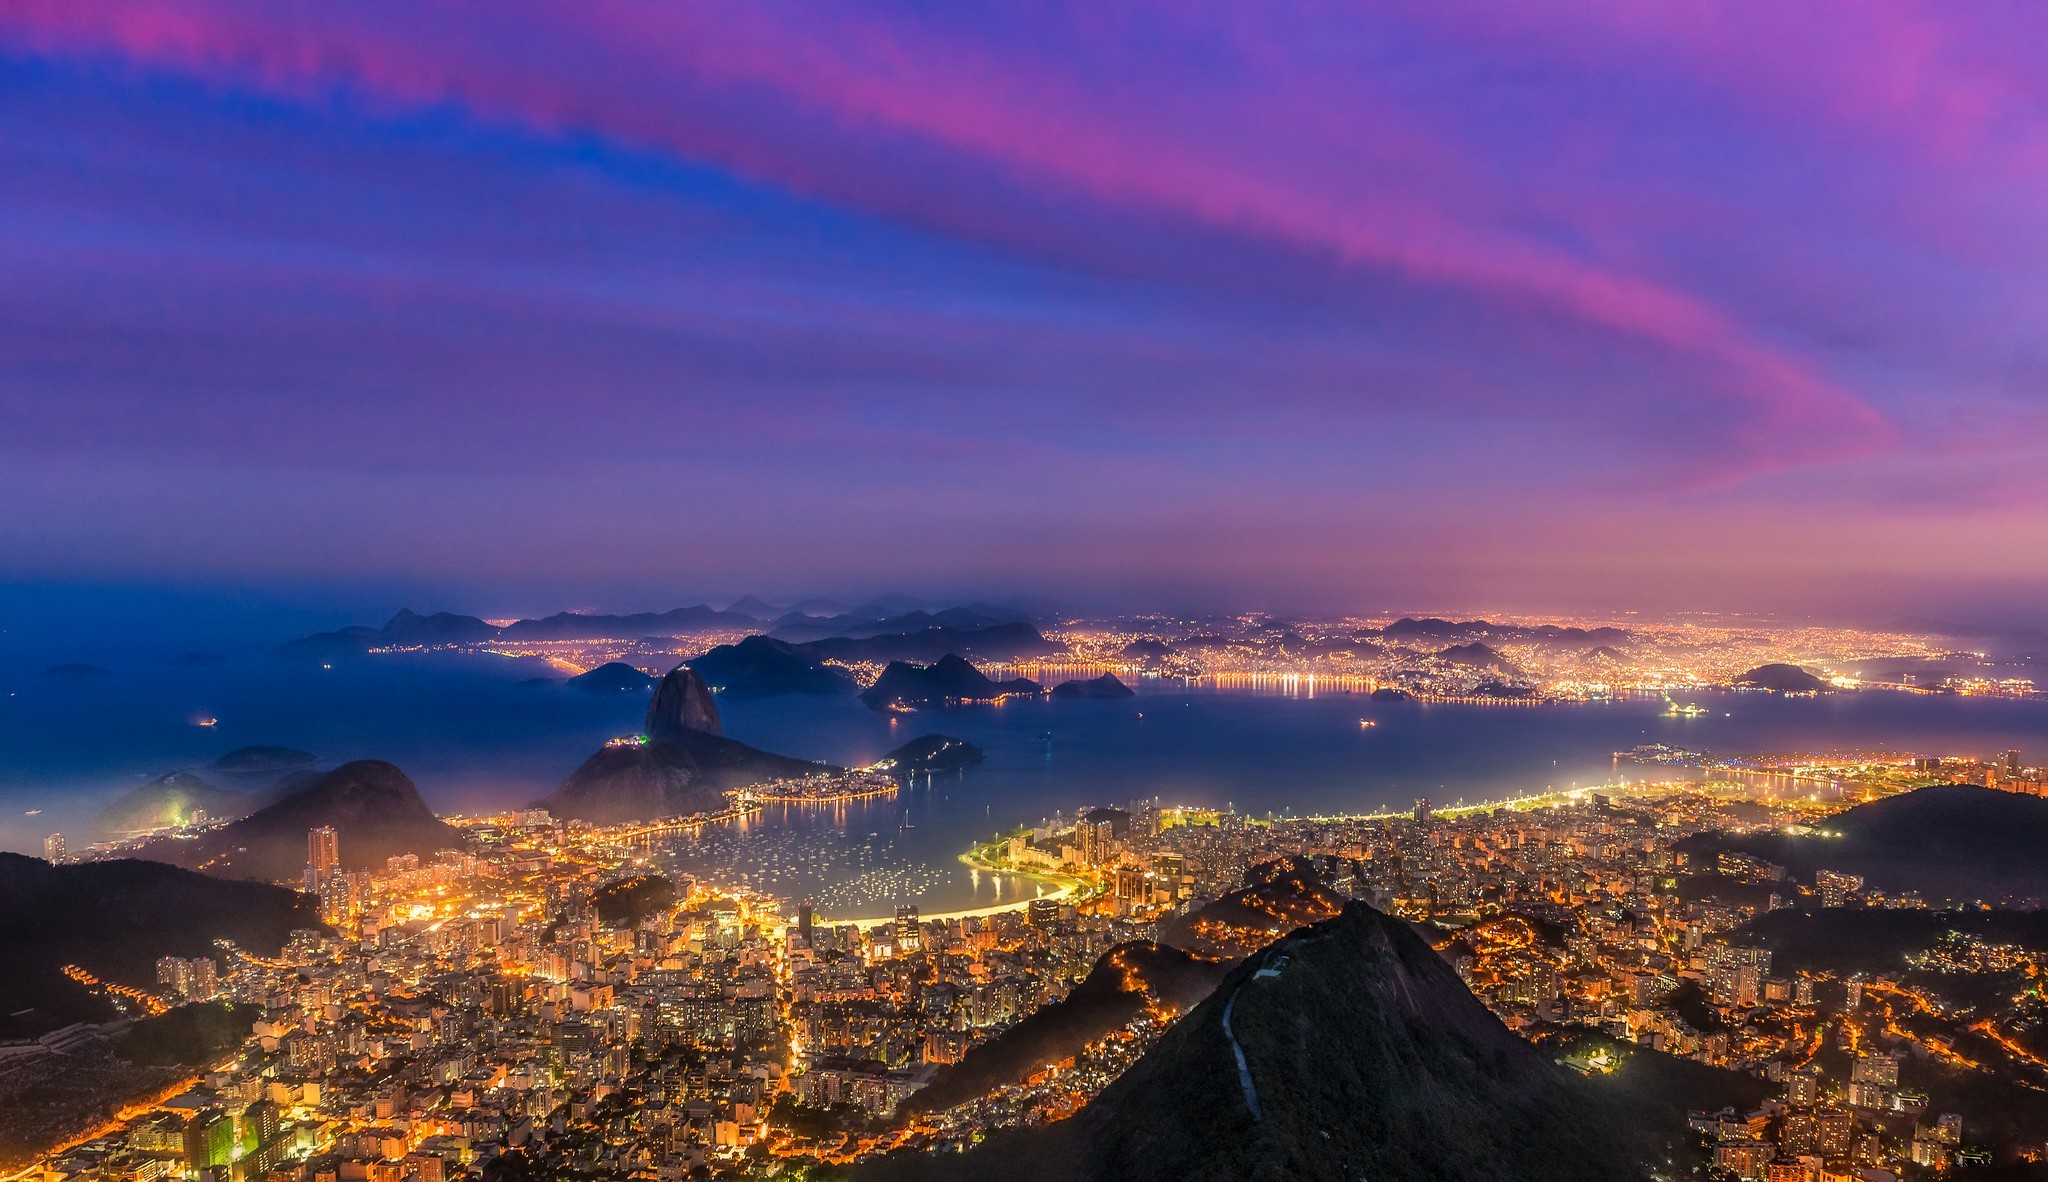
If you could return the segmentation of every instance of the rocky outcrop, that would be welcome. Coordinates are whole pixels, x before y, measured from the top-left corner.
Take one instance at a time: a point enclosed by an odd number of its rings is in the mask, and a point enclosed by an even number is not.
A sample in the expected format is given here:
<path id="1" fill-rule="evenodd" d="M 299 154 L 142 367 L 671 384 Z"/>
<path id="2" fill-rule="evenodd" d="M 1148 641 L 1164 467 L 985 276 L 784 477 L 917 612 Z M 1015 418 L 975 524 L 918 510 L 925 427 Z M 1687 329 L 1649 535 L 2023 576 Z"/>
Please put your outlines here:
<path id="1" fill-rule="evenodd" d="M 591 755 L 556 791 L 539 803 L 555 816 L 598 824 L 616 824 L 719 811 L 726 807 L 726 791 L 746 785 L 839 770 L 829 766 L 766 752 L 712 733 L 677 729 L 666 738 L 652 737 L 614 742 Z"/>
<path id="2" fill-rule="evenodd" d="M 712 692 L 702 676 L 688 664 L 679 664 L 661 679 L 656 688 L 646 714 L 645 733 L 652 738 L 671 739 L 687 731 L 717 736 L 724 734 Z"/>

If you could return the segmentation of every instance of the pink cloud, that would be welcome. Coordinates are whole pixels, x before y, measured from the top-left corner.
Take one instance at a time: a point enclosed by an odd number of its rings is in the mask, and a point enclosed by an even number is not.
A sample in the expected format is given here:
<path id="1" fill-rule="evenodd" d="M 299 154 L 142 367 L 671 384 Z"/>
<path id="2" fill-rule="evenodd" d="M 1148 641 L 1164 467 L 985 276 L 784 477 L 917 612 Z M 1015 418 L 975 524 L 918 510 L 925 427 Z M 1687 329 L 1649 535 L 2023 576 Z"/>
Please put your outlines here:
<path id="1" fill-rule="evenodd" d="M 1085 78 L 1052 56 L 833 11 L 597 3 L 568 8 L 510 2 L 472 11 L 428 6 L 235 5 L 215 0 L 117 0 L 86 6 L 54 0 L 19 0 L 0 9 L 10 39 L 49 54 L 116 53 L 147 65 L 322 102 L 337 85 L 400 107 L 456 103 L 483 117 L 552 132 L 586 131 L 727 166 L 796 189 L 903 217 L 947 200 L 921 191 L 926 179 L 877 177 L 872 163 L 813 150 L 817 142 L 732 116 L 750 94 L 825 120 L 843 136 L 930 144 L 1023 189 L 1076 197 L 1142 216 L 1164 216 L 1533 314 L 1605 333 L 1708 371 L 1730 418 L 1735 449 L 1709 466 L 1710 480 L 1876 453 L 1895 441 L 1890 420 L 1797 355 L 1762 339 L 1734 316 L 1641 265 L 1625 265 L 1565 249 L 1472 212 L 1487 203 L 1448 146 L 1362 80 L 1351 89 L 1313 94 L 1326 106 L 1261 100 L 1262 86 L 1295 99 L 1291 62 L 1274 46 L 1241 39 L 1243 30 L 1179 29 L 1171 9 L 1139 18 L 1168 34 L 1223 37 L 1222 50 L 1242 54 L 1241 110 L 1191 94 L 1159 96 L 1160 79 L 1117 54 L 1117 30 L 1085 26 L 1076 34 L 1106 58 Z M 1741 57 L 1730 25 L 1697 19 L 1660 25 L 1607 14 L 1625 34 L 1707 46 L 1697 58 L 1725 71 L 1790 69 L 1784 54 Z M 1913 23 L 1886 30 L 1887 51 L 1918 69 L 1887 92 L 1883 75 L 1848 78 L 1892 111 L 1919 111 L 1931 85 Z M 1989 82 L 1981 92 L 1942 101 L 1954 109 L 1929 123 L 1980 126 L 2005 93 Z M 1292 138 L 1288 121 L 1297 111 L 1307 130 Z"/>

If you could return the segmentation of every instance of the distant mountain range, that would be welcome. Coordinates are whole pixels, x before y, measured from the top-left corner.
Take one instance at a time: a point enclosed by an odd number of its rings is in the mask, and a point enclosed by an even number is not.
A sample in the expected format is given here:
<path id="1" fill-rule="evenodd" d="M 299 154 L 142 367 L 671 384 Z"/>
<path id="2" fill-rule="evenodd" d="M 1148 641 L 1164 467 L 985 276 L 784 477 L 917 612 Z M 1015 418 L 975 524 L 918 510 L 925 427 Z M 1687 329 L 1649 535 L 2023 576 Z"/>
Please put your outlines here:
<path id="1" fill-rule="evenodd" d="M 573 640 L 677 635 L 713 628 L 743 628 L 755 626 L 759 621 L 755 617 L 731 611 L 721 611 L 705 605 L 694 605 L 657 613 L 639 613 L 619 615 L 562 612 L 544 618 L 519 620 L 499 630 L 498 637 L 508 640 Z"/>
<path id="2" fill-rule="evenodd" d="M 818 659 L 845 662 L 931 662 L 948 655 L 963 655 L 989 661 L 1006 661 L 1065 652 L 1065 646 L 1045 638 L 1030 622 L 1016 621 L 969 628 L 946 625 L 894 628 L 862 636 L 831 636 L 802 643 L 801 648 Z"/>
<path id="3" fill-rule="evenodd" d="M 405 609 L 398 612 L 381 628 L 359 625 L 310 635 L 280 646 L 279 653 L 298 656 L 325 656 L 364 652 L 379 647 L 427 646 L 481 642 L 496 638 L 499 629 L 478 618 L 443 612 L 424 616 Z"/>
<path id="4" fill-rule="evenodd" d="M 309 830 L 327 825 L 338 829 L 341 862 L 348 870 L 381 867 L 388 858 L 406 853 L 428 858 L 440 849 L 461 847 L 462 833 L 438 819 L 421 798 L 414 783 L 396 767 L 383 761 L 361 760 L 321 773 L 299 773 L 287 779 L 288 791 L 274 803 L 196 838 L 158 838 L 143 845 L 138 856 L 202 871 L 218 877 L 280 881 L 300 878 L 307 861 Z"/>
<path id="5" fill-rule="evenodd" d="M 892 660 L 873 685 L 860 695 L 862 701 L 874 709 L 913 708 L 991 701 L 1010 695 L 1035 695 L 1044 691 L 1037 683 L 1022 678 L 999 682 L 990 679 L 964 658 L 956 654 L 948 654 L 929 666 Z"/>
<path id="6" fill-rule="evenodd" d="M 874 604 L 842 614 L 820 616 L 794 611 L 772 620 L 771 633 L 778 638 L 798 642 L 829 638 L 861 638 L 945 629 L 957 632 L 975 632 L 1005 625 L 1032 622 L 1027 614 L 1011 609 L 984 604 L 950 608 L 935 612 L 921 610 L 886 610 L 886 605 Z"/>
<path id="7" fill-rule="evenodd" d="M 1628 630 L 1614 627 L 1583 628 L 1554 625 L 1529 626 L 1502 624 L 1483 620 L 1455 621 L 1432 617 L 1419 619 L 1404 617 L 1379 630 L 1362 632 L 1362 636 L 1379 636 L 1392 641 L 1472 642 L 1479 641 L 1540 644 L 1590 648 L 1601 645 L 1615 646 L 1629 643 L 1634 637 Z"/>
<path id="8" fill-rule="evenodd" d="M 566 612 L 539 619 L 523 619 L 501 627 L 473 616 L 442 612 L 424 616 L 404 608 L 381 627 L 357 625 L 304 637 L 281 646 L 279 652 L 300 657 L 357 654 L 384 647 L 427 647 L 496 641 L 538 641 L 624 638 L 685 633 L 720 627 L 757 627 L 762 621 L 700 605 L 663 612 L 626 615 L 586 615 Z"/>
<path id="9" fill-rule="evenodd" d="M 558 613 L 544 618 L 522 619 L 500 627 L 475 616 L 440 612 L 425 615 L 402 609 L 380 627 L 356 625 L 306 636 L 279 646 L 282 654 L 306 657 L 349 655 L 386 647 L 427 647 L 504 641 L 521 642 L 670 637 L 721 629 L 767 630 L 780 640 L 796 643 L 823 640 L 872 642 L 853 656 L 821 651 L 818 656 L 855 660 L 932 659 L 946 651 L 971 652 L 989 659 L 1008 659 L 1057 651 L 1062 647 L 1044 639 L 1021 612 L 988 605 L 930 611 L 891 611 L 882 603 L 827 617 L 794 611 L 771 617 L 733 609 L 770 612 L 769 605 L 749 599 L 722 610 L 700 604 L 657 613 L 615 614 Z M 88 668 L 59 667 L 47 676 L 84 675 Z"/>

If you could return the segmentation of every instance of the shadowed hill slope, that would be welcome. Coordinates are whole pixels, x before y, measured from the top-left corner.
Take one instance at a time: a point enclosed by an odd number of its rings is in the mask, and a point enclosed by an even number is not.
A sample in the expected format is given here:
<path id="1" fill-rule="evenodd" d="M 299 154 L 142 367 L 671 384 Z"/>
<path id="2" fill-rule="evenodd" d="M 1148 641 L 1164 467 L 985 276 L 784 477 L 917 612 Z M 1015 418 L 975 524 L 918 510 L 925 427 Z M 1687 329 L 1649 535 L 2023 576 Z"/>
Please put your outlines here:
<path id="1" fill-rule="evenodd" d="M 769 636 L 759 635 L 746 637 L 734 644 L 717 646 L 688 662 L 707 682 L 717 686 L 725 697 L 742 699 L 791 694 L 823 695 L 855 693 L 860 687 L 850 671 L 828 664 L 809 650 Z"/>
<path id="2" fill-rule="evenodd" d="M 1293 930 L 1335 916 L 1347 905 L 1347 897 L 1325 885 L 1308 859 L 1294 855 L 1247 868 L 1244 887 L 1167 922 L 1159 934 L 1159 942 L 1207 957 L 1235 960 L 1257 950 Z"/>
<path id="3" fill-rule="evenodd" d="M 1926 787 L 1849 809 L 1820 823 L 1829 835 L 1758 834 L 1738 836 L 1707 834 L 1689 840 L 1680 847 L 1692 853 L 1709 853 L 1726 848 L 1738 849 L 1787 867 L 1796 876 L 1810 881 L 1815 871 L 1825 869 L 1859 875 L 1886 891 L 1917 890 L 1933 900 L 2048 900 L 2048 862 L 2040 854 L 2048 845 L 2048 800 L 1969 785 L 1951 784 Z"/>
<path id="4" fill-rule="evenodd" d="M 1373 1180 L 1377 1182 L 1618 1182 L 1645 1178 L 1632 1118 L 1501 1025 L 1413 931 L 1361 903 L 1293 934 L 1236 968 L 1217 990 L 1076 1117 L 1046 1128 L 996 1136 L 960 1157 L 885 1160 L 872 1176 L 900 1178 L 1063 1179 L 1083 1182 L 1252 1179 Z"/>
<path id="5" fill-rule="evenodd" d="M 961 1062 L 942 1068 L 929 1085 L 911 1095 L 905 1109 L 912 1113 L 941 1111 L 1018 1082 L 1040 1068 L 1076 1054 L 1083 1047 L 1130 1022 L 1148 1009 L 1178 1015 L 1208 995 L 1228 971 L 1225 963 L 1199 958 L 1179 949 L 1143 940 L 1117 945 L 1099 959 L 1091 973 L 1064 998 L 1033 1013 L 993 1039 L 971 1048 Z"/>
<path id="6" fill-rule="evenodd" d="M 136 834 L 190 824 L 200 812 L 215 819 L 231 819 L 247 815 L 271 799 L 267 795 L 225 790 L 189 773 L 175 771 L 126 793 L 111 803 L 93 821 L 95 832 L 112 835 Z"/>
<path id="7" fill-rule="evenodd" d="M 420 796 L 414 783 L 391 763 L 362 759 L 323 773 L 304 775 L 303 785 L 280 800 L 244 818 L 194 839 L 160 838 L 143 846 L 141 856 L 225 877 L 275 881 L 299 879 L 308 860 L 308 830 L 326 825 L 338 829 L 340 861 L 346 870 L 379 867 L 390 857 L 407 854 L 429 857 L 437 851 L 462 845 L 461 832 L 438 819 Z"/>
<path id="8" fill-rule="evenodd" d="M 22 1020 L 42 1027 L 112 1017 L 111 1008 L 59 973 L 64 964 L 78 964 L 103 979 L 145 988 L 153 987 L 158 957 L 217 955 L 212 942 L 223 937 L 264 955 L 277 953 L 294 929 L 321 927 L 308 896 L 283 888 L 255 883 L 224 881 L 158 862 L 119 860 L 59 866 L 20 855 L 0 852 L 0 994 L 0 1016 L 33 1007 L 39 1012 Z M 0 1017 L 0 1030 L 9 1030 L 9 1020 Z"/>
<path id="9" fill-rule="evenodd" d="M 1119 945 L 1101 956 L 1088 977 L 1063 1000 L 1040 1010 L 969 1051 L 961 1063 L 942 1069 L 929 1086 L 912 1095 L 907 1107 L 912 1111 L 938 1111 L 1021 1081 L 1035 1070 L 1068 1057 L 1145 1012 L 1178 1015 L 1205 998 L 1237 962 L 1295 928 L 1339 914 L 1346 899 L 1323 885 L 1309 860 L 1295 855 L 1256 865 L 1246 870 L 1247 885 L 1168 923 L 1158 943 L 1135 941 Z"/>

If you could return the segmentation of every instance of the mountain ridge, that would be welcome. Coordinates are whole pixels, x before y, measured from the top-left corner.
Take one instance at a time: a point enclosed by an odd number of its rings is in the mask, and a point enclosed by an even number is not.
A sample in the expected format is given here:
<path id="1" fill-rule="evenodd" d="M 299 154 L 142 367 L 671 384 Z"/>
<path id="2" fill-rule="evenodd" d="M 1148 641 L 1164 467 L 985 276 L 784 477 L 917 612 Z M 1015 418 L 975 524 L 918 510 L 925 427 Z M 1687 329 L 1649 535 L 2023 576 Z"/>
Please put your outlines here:
<path id="1" fill-rule="evenodd" d="M 357 760 L 323 773 L 300 773 L 290 794 L 240 819 L 191 839 L 158 838 L 140 847 L 139 856 L 220 876 L 275 881 L 299 879 L 307 860 L 307 831 L 327 825 L 338 830 L 342 866 L 348 870 L 379 867 L 390 857 L 406 854 L 427 857 L 444 848 L 460 848 L 462 832 L 440 820 L 424 802 L 412 781 L 394 765 L 380 760 Z"/>
<path id="2" fill-rule="evenodd" d="M 963 1155 L 885 1159 L 863 1178 L 1067 1179 L 1073 1182 L 1220 1182 L 1225 1179 L 1373 1179 L 1377 1182 L 1641 1182 L 1634 1117 L 1600 1097 L 1500 1023 L 1414 931 L 1360 902 L 1333 917 L 1295 931 L 1234 968 L 1219 987 L 1074 1117 L 1042 1128 L 996 1134 Z"/>

